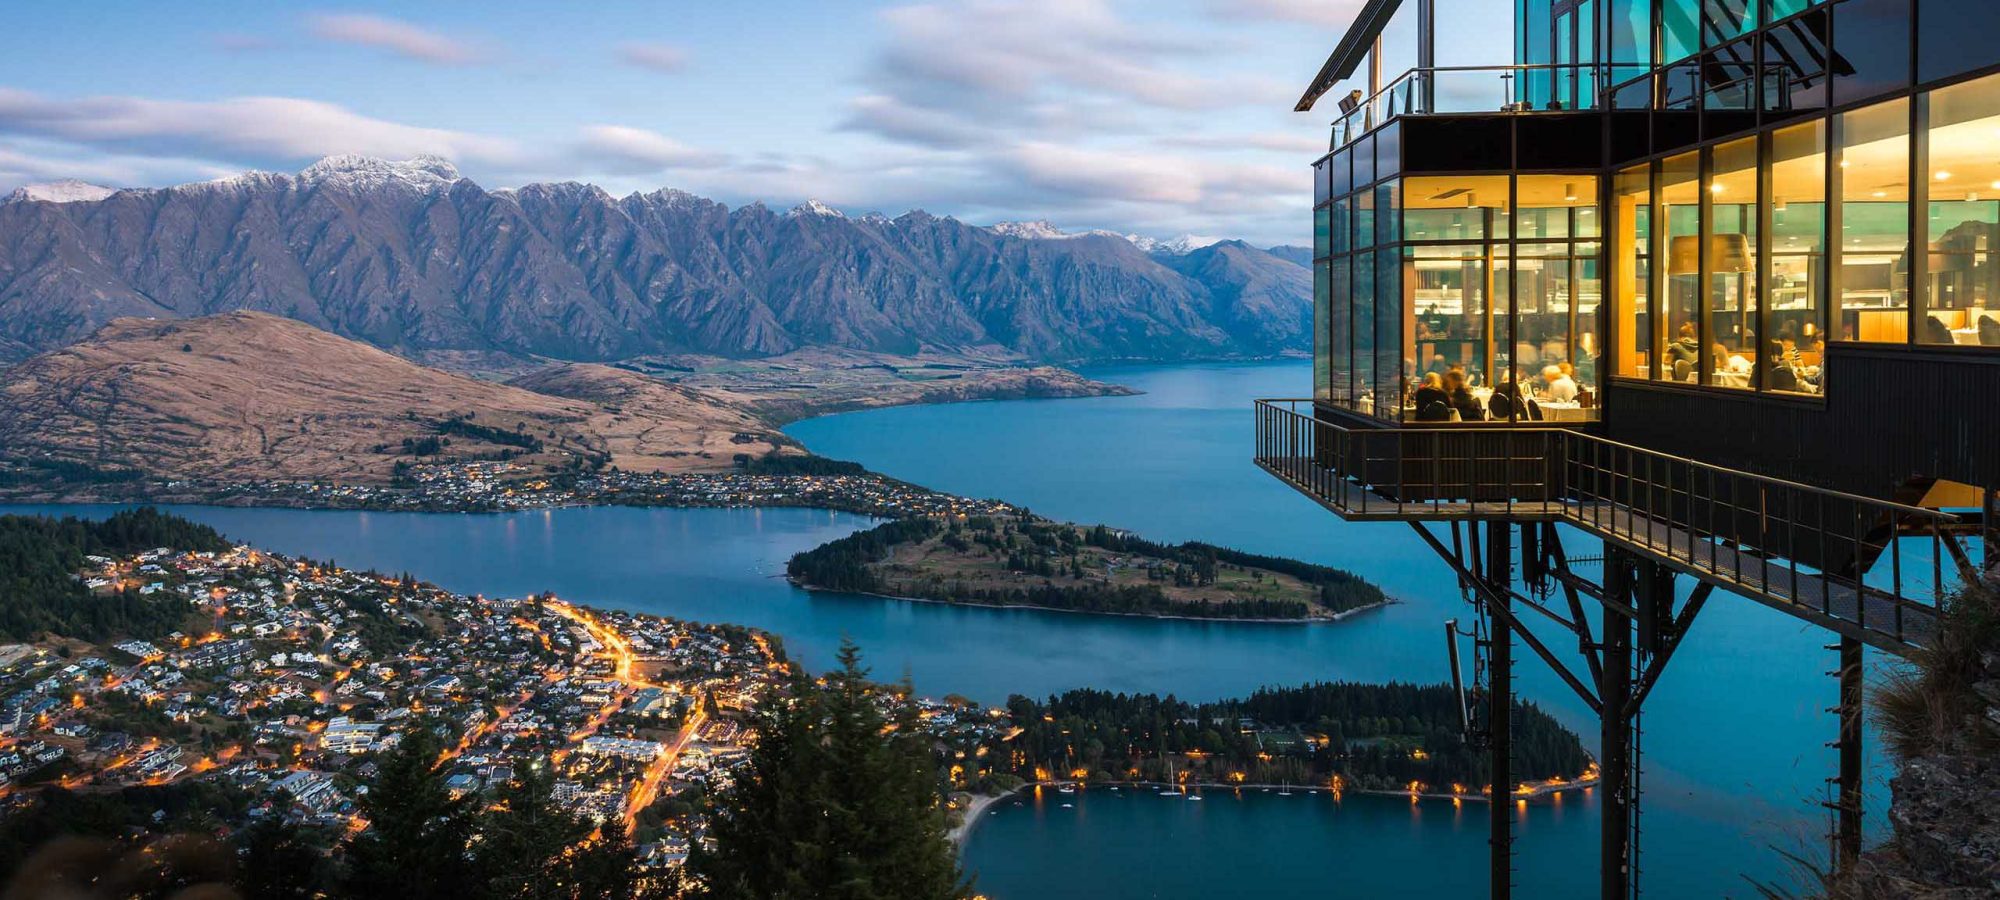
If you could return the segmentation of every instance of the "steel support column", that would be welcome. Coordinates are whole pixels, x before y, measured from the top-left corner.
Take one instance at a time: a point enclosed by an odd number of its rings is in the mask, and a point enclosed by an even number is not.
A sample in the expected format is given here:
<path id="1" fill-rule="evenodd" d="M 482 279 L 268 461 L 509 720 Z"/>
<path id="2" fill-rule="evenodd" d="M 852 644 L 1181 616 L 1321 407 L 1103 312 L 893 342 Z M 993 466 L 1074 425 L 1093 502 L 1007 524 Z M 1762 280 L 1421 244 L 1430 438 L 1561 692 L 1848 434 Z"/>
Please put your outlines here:
<path id="1" fill-rule="evenodd" d="M 1863 702 L 1863 645 L 1857 638 L 1842 637 L 1839 644 L 1839 722 L 1837 795 L 1833 855 L 1836 872 L 1847 872 L 1857 861 L 1862 849 L 1862 788 L 1863 766 L 1862 742 Z"/>
<path id="2" fill-rule="evenodd" d="M 1483 578 L 1492 589 L 1486 593 L 1487 602 L 1504 607 L 1489 619 L 1490 653 L 1488 726 L 1491 781 L 1490 807 L 1491 897 L 1497 900 L 1511 898 L 1512 876 L 1512 847 L 1513 791 L 1511 716 L 1512 702 L 1512 633 L 1510 612 L 1506 608 L 1511 592 L 1512 524 L 1506 521 L 1485 523 L 1488 542 Z"/>
<path id="3" fill-rule="evenodd" d="M 1601 852 L 1601 897 L 1605 900 L 1622 900 L 1630 896 L 1630 839 L 1631 712 L 1626 701 L 1631 692 L 1633 620 L 1613 604 L 1604 605 L 1601 651 L 1602 661 L 1599 695 L 1603 702 L 1600 720 L 1600 787 L 1602 791 Z M 1606 545 L 1604 565 L 1604 587 L 1607 597 L 1616 597 L 1626 607 L 1635 606 L 1633 561 L 1626 553 Z"/>

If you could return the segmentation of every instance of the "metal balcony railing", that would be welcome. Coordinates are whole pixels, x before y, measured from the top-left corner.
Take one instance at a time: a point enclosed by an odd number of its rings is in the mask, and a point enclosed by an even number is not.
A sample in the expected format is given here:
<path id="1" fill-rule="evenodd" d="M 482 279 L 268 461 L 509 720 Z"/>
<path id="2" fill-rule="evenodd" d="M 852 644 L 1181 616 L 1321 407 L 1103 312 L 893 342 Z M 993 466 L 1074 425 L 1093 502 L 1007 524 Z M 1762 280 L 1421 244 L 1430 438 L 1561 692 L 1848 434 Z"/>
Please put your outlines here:
<path id="1" fill-rule="evenodd" d="M 1493 428 L 1353 429 L 1312 416 L 1310 400 L 1259 400 L 1256 404 L 1256 464 L 1349 520 L 1416 520 L 1489 519 L 1561 521 L 1723 588 L 1855 635 L 1893 653 L 1928 645 L 1952 582 L 1947 579 L 1947 556 L 1955 577 L 1960 567 L 1949 535 L 1958 518 L 1948 513 L 1733 470 L 1564 429 Z"/>
<path id="2" fill-rule="evenodd" d="M 1350 108 L 1344 103 L 1341 116 L 1333 122 L 1333 146 L 1343 146 L 1369 129 L 1400 116 L 1452 113 L 1566 111 L 1595 108 L 1610 84 L 1613 67 L 1606 64 L 1547 64 L 1539 65 L 1470 66 L 1410 68 L 1369 97 L 1363 98 Z"/>

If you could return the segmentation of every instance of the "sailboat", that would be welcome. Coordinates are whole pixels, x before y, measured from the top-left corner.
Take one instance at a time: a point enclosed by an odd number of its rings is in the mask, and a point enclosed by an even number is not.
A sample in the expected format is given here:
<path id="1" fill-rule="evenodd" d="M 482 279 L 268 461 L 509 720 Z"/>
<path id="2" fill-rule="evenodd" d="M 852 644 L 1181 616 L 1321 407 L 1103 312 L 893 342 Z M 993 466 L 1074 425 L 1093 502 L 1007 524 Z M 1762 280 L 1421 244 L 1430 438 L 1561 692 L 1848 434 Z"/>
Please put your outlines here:
<path id="1" fill-rule="evenodd" d="M 1291 796 L 1288 777 L 1281 782 L 1281 788 L 1278 793 L 1279 796 Z"/>
<path id="2" fill-rule="evenodd" d="M 1168 781 L 1168 786 L 1158 793 L 1163 796 L 1176 796 L 1182 793 L 1179 787 L 1179 783 L 1175 777 L 1172 760 L 1168 759 L 1169 772 Z"/>

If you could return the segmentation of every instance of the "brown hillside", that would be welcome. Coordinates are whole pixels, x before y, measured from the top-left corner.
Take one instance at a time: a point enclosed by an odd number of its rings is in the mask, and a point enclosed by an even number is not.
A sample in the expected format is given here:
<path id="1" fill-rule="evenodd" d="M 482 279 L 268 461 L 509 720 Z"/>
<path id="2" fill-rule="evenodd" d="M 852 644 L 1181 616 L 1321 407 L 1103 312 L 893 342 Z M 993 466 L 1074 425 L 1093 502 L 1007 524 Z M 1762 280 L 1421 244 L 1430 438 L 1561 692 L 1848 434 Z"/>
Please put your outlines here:
<path id="1" fill-rule="evenodd" d="M 188 320 L 118 319 L 83 342 L 30 360 L 0 374 L 0 455 L 13 460 L 43 458 L 178 477 L 230 480 L 262 478 L 382 482 L 404 456 L 403 440 L 450 439 L 441 457 L 468 458 L 522 450 L 477 434 L 485 428 L 531 437 L 542 445 L 523 462 L 550 463 L 609 455 L 611 464 L 634 470 L 698 471 L 728 469 L 735 453 L 766 453 L 785 441 L 736 406 L 666 385 L 656 392 L 617 376 L 644 377 L 595 367 L 584 373 L 547 373 L 548 393 L 472 379 L 425 367 L 297 321 L 260 313 L 238 312 Z M 602 404 L 599 397 L 620 398 L 615 409 Z M 477 428 L 451 427 L 454 418 Z"/>

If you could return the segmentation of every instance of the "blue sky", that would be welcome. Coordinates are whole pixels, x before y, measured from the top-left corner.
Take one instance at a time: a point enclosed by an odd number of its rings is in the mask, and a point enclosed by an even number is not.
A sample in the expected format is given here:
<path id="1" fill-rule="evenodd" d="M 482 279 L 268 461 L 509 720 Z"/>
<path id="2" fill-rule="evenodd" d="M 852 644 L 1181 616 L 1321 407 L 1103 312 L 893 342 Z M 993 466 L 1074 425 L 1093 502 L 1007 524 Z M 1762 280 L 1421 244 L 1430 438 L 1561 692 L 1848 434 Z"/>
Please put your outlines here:
<path id="1" fill-rule="evenodd" d="M 735 204 L 759 201 L 784 208 L 813 197 L 851 212 L 926 209 L 977 223 L 1046 218 L 1065 229 L 1109 228 L 1164 237 L 1187 232 L 1302 244 L 1308 237 L 1309 163 L 1324 147 L 1331 100 L 1309 115 L 1289 111 L 1358 5 L 1356 0 L 971 0 L 967 2 L 525 3 L 18 2 L 10 4 L 8 53 L 0 54 L 0 190 L 69 176 L 112 186 L 157 186 L 222 177 L 248 169 L 291 172 L 326 154 L 443 155 L 487 188 L 560 180 L 592 181 L 615 193 L 672 186 Z M 1507 62 L 1508 0 L 1440 0 L 1445 61 Z M 1389 71 L 1409 65 L 1408 27 L 1391 29 Z"/>

